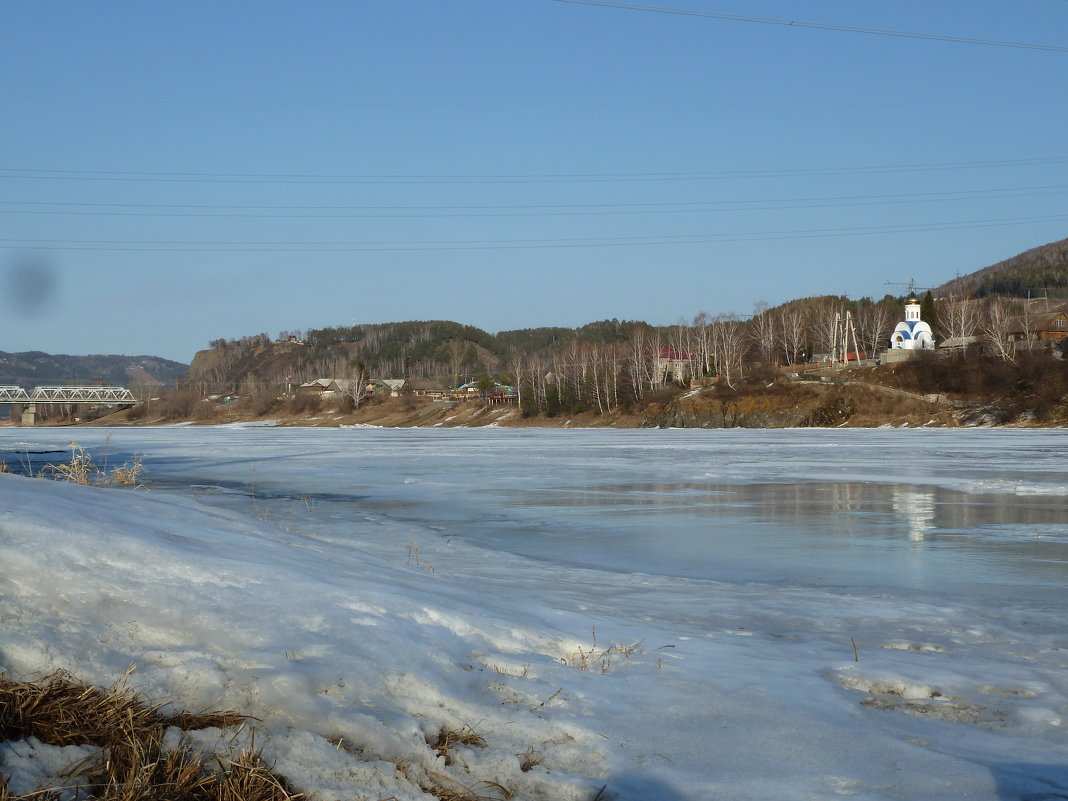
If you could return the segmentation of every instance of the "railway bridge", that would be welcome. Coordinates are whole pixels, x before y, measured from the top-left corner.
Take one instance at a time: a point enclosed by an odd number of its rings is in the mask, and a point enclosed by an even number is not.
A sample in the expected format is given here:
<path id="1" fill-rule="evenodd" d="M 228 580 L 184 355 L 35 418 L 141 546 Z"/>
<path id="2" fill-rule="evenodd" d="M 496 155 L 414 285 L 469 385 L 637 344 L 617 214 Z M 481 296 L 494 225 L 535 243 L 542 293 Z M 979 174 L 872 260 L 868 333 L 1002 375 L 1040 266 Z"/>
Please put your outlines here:
<path id="1" fill-rule="evenodd" d="M 128 388 L 116 386 L 39 386 L 30 391 L 16 385 L 0 385 L 0 404 L 23 404 L 22 424 L 27 425 L 35 425 L 38 404 L 136 404 L 137 400 Z"/>

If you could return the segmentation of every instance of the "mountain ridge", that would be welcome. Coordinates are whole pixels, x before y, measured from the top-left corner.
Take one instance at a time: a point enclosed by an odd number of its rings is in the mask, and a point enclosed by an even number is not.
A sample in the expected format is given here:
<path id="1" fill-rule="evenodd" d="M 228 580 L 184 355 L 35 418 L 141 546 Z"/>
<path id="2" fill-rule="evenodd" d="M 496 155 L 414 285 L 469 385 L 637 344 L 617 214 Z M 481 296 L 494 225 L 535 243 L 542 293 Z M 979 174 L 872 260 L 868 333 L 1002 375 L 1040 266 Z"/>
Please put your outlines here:
<path id="1" fill-rule="evenodd" d="M 931 291 L 938 297 L 968 297 L 981 298 L 993 295 L 1024 298 L 1032 294 L 1053 290 L 1056 297 L 1068 297 L 1068 238 L 1031 248 L 1001 261 L 946 282 Z"/>
<path id="2" fill-rule="evenodd" d="M 126 386 L 137 382 L 170 385 L 186 373 L 188 365 L 159 357 L 144 354 L 132 356 L 109 354 L 74 355 L 62 354 L 50 354 L 42 351 L 0 352 L 0 383 L 21 386 L 25 388 L 43 385 L 86 384 L 95 383 Z"/>

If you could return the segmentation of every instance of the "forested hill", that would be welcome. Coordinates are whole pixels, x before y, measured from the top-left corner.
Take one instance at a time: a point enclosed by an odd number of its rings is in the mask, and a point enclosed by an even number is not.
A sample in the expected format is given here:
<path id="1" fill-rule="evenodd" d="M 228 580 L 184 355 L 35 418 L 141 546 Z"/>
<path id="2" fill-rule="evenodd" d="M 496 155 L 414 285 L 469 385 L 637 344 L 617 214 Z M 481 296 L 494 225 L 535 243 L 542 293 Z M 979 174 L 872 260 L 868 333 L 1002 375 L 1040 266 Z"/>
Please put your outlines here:
<path id="1" fill-rule="evenodd" d="M 313 329 L 306 332 L 285 332 L 273 341 L 266 333 L 234 340 L 214 340 L 210 349 L 197 353 L 191 366 L 191 377 L 216 391 L 239 391 L 250 378 L 267 383 L 287 382 L 300 383 L 327 376 L 344 377 L 358 366 L 376 377 L 432 378 L 454 384 L 471 377 L 506 374 L 515 371 L 517 359 L 549 357 L 576 343 L 603 345 L 628 342 L 635 331 L 654 332 L 655 328 L 641 321 L 603 320 L 577 328 L 545 327 L 491 333 L 459 322 L 439 321 L 411 321 Z"/>
<path id="2" fill-rule="evenodd" d="M 186 373 L 188 365 L 154 356 L 92 355 L 79 356 L 65 355 L 54 355 L 36 351 L 16 353 L 0 352 L 0 384 L 16 384 L 25 388 L 47 385 L 82 384 L 98 383 L 116 386 L 130 386 L 134 384 L 157 383 L 169 386 Z"/>
<path id="3" fill-rule="evenodd" d="M 194 357 L 189 376 L 199 393 L 246 393 L 257 389 L 293 385 L 325 377 L 353 377 L 430 379 L 452 386 L 487 375 L 504 381 L 519 380 L 520 373 L 575 371 L 583 373 L 609 362 L 617 371 L 624 360 L 640 361 L 665 348 L 696 354 L 703 372 L 726 370 L 747 361 L 760 364 L 782 364 L 833 351 L 842 336 L 835 323 L 849 313 L 856 329 L 853 345 L 870 354 L 883 347 L 895 323 L 903 318 L 902 298 L 886 295 L 880 299 L 825 296 L 795 299 L 774 307 L 758 303 L 750 315 L 696 316 L 692 322 L 658 327 L 642 321 L 600 320 L 577 328 L 545 327 L 491 333 L 470 325 L 444 320 L 391 322 L 284 332 L 274 339 L 264 333 L 235 340 L 217 339 Z M 1068 243 L 1068 239 L 1038 247 L 939 287 L 925 303 L 955 295 L 976 298 L 1041 296 L 1068 297 Z M 940 338 L 959 335 L 939 323 L 936 308 L 924 311 Z"/>
<path id="4" fill-rule="evenodd" d="M 933 292 L 937 297 L 947 297 L 951 295 L 980 298 L 991 296 L 1036 297 L 1046 293 L 1051 297 L 1068 297 L 1068 238 L 1058 241 L 1033 248 L 1010 258 L 967 275 L 936 288 Z"/>

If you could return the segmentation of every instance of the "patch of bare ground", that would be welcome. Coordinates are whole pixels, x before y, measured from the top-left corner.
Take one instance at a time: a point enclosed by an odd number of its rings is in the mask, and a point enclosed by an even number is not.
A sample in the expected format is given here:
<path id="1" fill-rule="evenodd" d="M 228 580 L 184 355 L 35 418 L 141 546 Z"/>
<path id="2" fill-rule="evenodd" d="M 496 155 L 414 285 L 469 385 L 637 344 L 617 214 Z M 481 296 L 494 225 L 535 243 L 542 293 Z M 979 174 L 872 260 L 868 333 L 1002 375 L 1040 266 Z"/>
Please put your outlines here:
<path id="1" fill-rule="evenodd" d="M 845 427 L 875 427 L 887 425 L 896 427 L 953 426 L 957 424 L 952 409 L 930 402 L 914 398 L 890 395 L 874 388 L 852 385 L 841 390 L 841 395 L 849 399 L 850 407 L 852 411 L 845 423 Z"/>
<path id="2" fill-rule="evenodd" d="M 827 401 L 830 389 L 818 381 L 808 382 L 793 382 L 770 376 L 761 376 L 729 385 L 720 383 L 685 392 L 661 393 L 651 396 L 648 404 L 643 411 L 643 424 L 647 426 L 670 427 L 731 428 L 771 428 L 792 427 L 814 424 L 808 421 L 814 410 Z"/>
<path id="3" fill-rule="evenodd" d="M 1000 710 L 971 702 L 963 698 L 945 695 L 936 688 L 920 683 L 912 683 L 895 680 L 881 680 L 839 675 L 839 684 L 846 689 L 863 692 L 866 696 L 859 702 L 862 706 L 874 710 L 899 712 L 919 717 L 976 725 L 1000 723 L 1003 716 Z"/>

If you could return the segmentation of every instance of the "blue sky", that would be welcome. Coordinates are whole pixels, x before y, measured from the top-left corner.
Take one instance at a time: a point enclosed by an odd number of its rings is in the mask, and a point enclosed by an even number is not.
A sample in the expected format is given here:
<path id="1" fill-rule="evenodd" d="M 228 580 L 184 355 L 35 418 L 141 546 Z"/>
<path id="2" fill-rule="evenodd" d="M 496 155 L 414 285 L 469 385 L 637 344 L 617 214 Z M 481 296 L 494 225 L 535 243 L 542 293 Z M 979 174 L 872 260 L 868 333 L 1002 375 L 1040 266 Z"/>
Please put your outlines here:
<path id="1" fill-rule="evenodd" d="M 341 324 L 448 318 L 493 331 L 547 325 L 575 326 L 612 316 L 667 325 L 700 312 L 748 314 L 755 304 L 820 294 L 881 297 L 895 280 L 935 285 L 1068 234 L 1068 2 L 1061 0 L 968 3 L 679 0 L 639 5 L 1061 47 L 1051 51 L 779 25 L 550 0 L 391 0 L 384 2 L 7 3 L 0 10 L 0 97 L 5 111 L 0 129 L 0 351 L 155 354 L 185 362 L 214 338 Z"/>

